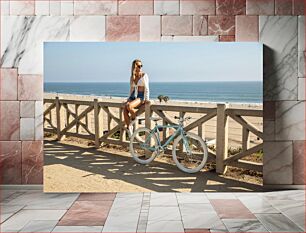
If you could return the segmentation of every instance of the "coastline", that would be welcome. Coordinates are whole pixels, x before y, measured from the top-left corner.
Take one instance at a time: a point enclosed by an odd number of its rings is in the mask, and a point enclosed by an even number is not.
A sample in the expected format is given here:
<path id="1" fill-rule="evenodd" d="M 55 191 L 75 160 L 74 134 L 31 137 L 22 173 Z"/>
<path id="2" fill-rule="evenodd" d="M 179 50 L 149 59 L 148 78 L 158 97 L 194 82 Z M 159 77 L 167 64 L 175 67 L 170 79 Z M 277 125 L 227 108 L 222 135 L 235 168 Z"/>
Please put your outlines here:
<path id="1" fill-rule="evenodd" d="M 244 102 L 216 102 L 192 100 L 184 100 L 170 99 L 167 103 L 163 102 L 161 103 L 164 104 L 171 104 L 175 103 L 180 104 L 192 104 L 210 106 L 215 106 L 220 103 L 225 104 L 229 104 L 229 107 L 238 108 L 248 108 L 246 109 L 253 108 L 260 109 L 264 108 L 262 103 Z M 44 98 L 54 98 L 57 96 L 61 98 L 63 98 L 89 100 L 97 99 L 102 101 L 119 102 L 125 101 L 128 97 L 105 96 L 90 95 L 74 94 L 58 93 L 48 92 L 44 92 Z M 156 104 L 160 102 L 156 99 L 150 99 L 150 101 L 154 101 L 155 105 Z"/>

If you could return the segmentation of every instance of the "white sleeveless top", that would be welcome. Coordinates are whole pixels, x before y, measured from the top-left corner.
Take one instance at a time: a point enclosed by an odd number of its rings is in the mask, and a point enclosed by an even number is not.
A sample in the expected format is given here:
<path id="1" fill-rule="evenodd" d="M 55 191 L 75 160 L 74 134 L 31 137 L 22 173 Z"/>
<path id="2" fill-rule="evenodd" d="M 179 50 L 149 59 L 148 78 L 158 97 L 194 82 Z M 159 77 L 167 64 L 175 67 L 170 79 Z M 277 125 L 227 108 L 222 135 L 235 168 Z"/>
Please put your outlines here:
<path id="1" fill-rule="evenodd" d="M 146 74 L 144 76 L 139 79 L 137 85 L 135 86 L 140 87 L 141 86 L 142 87 L 146 86 L 145 85 L 144 77 Z"/>
<path id="2" fill-rule="evenodd" d="M 137 96 L 138 92 L 138 87 L 140 86 L 144 87 L 144 94 L 145 100 L 149 100 L 149 79 L 147 74 L 145 72 L 143 76 L 144 77 L 141 77 L 138 81 L 136 85 L 134 84 L 136 83 L 132 82 L 131 87 L 132 87 L 131 89 L 130 96 L 133 89 L 135 92 L 135 96 Z"/>

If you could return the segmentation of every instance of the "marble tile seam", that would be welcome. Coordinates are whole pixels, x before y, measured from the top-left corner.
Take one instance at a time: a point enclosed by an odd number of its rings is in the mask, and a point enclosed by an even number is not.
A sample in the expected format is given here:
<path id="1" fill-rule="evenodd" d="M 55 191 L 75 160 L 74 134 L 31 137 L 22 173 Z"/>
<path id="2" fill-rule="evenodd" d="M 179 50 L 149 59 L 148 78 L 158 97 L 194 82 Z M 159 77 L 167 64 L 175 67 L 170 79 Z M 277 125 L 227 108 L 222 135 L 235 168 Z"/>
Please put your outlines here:
<path id="1" fill-rule="evenodd" d="M 286 221 L 288 221 L 287 223 L 291 224 L 293 226 L 297 228 L 295 229 L 301 230 L 297 232 L 304 232 L 304 230 L 294 222 L 282 213 L 278 214 L 272 214 L 269 213 L 265 214 L 255 214 L 256 218 L 271 232 L 282 232 L 282 230 L 276 231 L 272 229 L 271 225 L 275 224 L 274 222 L 270 222 L 268 226 L 268 223 L 264 221 L 264 218 L 267 217 L 284 217 Z M 295 232 L 297 231 L 293 231 L 291 232 Z M 286 226 L 287 228 L 287 225 Z"/>

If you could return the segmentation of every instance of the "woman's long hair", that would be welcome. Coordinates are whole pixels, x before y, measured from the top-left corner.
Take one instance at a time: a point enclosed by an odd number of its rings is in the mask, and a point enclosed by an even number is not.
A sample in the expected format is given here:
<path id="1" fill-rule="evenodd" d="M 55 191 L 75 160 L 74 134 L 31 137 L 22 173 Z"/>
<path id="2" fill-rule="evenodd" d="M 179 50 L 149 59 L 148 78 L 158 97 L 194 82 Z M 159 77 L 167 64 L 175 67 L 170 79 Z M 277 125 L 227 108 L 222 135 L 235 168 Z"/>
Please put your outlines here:
<path id="1" fill-rule="evenodd" d="M 141 60 L 137 59 L 135 59 L 132 64 L 131 70 L 130 85 L 132 85 L 132 83 L 135 79 L 136 74 L 135 71 L 135 67 L 137 62 L 141 62 L 142 64 Z"/>

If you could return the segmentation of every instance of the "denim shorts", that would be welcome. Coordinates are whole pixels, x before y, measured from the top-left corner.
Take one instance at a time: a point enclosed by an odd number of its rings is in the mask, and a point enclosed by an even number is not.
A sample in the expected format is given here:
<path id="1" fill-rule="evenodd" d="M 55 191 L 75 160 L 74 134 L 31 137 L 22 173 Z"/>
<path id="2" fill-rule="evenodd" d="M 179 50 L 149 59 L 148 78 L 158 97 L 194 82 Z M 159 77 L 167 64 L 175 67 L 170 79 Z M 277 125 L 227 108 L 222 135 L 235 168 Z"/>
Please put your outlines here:
<path id="1" fill-rule="evenodd" d="M 137 98 L 141 98 L 139 99 L 144 100 L 144 92 L 138 92 L 137 97 Z M 132 101 L 136 99 L 135 96 L 135 92 L 133 91 L 131 95 L 128 100 L 128 101 Z"/>

